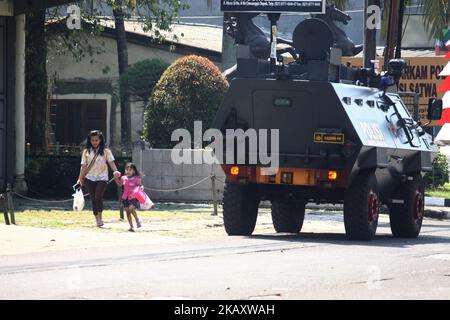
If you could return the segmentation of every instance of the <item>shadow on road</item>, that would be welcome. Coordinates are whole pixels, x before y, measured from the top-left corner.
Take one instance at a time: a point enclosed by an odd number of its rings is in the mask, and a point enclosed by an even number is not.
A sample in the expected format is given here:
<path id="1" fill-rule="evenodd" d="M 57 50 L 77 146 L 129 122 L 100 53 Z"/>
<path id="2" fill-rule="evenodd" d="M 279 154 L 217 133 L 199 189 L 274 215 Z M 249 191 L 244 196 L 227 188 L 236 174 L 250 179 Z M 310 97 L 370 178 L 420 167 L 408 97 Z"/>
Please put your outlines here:
<path id="1" fill-rule="evenodd" d="M 350 246 L 360 245 L 374 247 L 393 247 L 397 248 L 408 247 L 419 245 L 434 244 L 440 243 L 442 244 L 446 243 L 450 244 L 450 237 L 423 235 L 416 239 L 395 238 L 390 235 L 377 235 L 373 241 L 351 241 L 347 239 L 345 234 L 329 233 L 302 233 L 298 234 L 283 234 L 261 235 L 253 235 L 248 238 L 255 239 L 292 242 L 330 244 Z"/>

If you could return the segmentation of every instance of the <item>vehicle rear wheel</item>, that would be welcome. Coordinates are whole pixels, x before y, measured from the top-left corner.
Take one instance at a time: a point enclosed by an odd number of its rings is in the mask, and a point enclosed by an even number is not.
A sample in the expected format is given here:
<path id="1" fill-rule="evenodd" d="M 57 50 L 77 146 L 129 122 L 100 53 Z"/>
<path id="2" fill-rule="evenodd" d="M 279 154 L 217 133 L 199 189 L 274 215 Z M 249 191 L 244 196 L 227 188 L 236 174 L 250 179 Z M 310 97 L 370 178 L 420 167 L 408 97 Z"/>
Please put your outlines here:
<path id="1" fill-rule="evenodd" d="M 424 207 L 424 184 L 421 175 L 415 175 L 411 181 L 407 181 L 406 184 L 402 184 L 395 198 L 403 201 L 403 204 L 394 204 L 389 206 L 389 213 L 391 230 L 394 237 L 407 238 L 416 238 L 419 236 L 423 221 Z"/>
<path id="2" fill-rule="evenodd" d="M 361 172 L 355 179 L 347 191 L 346 191 L 344 203 L 344 219 L 346 234 L 349 240 L 353 240 L 368 241 L 373 239 L 376 233 L 378 222 L 380 203 L 377 180 L 373 172 Z"/>
<path id="3" fill-rule="evenodd" d="M 260 202 L 254 187 L 250 185 L 239 185 L 228 181 L 225 186 L 223 200 L 223 213 L 225 229 L 228 235 L 233 236 L 248 236 L 252 234 L 256 225 L 259 202 Z"/>
<path id="4" fill-rule="evenodd" d="M 303 224 L 305 213 L 305 203 L 288 203 L 272 202 L 271 211 L 272 215 L 272 219 L 274 227 L 277 233 L 300 233 Z"/>

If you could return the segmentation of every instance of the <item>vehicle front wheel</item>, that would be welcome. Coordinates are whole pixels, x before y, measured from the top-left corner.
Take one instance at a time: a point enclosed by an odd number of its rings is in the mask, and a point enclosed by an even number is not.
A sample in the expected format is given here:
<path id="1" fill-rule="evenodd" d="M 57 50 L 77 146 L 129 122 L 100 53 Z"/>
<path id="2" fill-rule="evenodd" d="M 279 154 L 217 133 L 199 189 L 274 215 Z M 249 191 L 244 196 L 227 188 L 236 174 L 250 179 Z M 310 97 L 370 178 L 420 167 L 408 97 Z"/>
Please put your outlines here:
<path id="1" fill-rule="evenodd" d="M 425 196 L 424 195 L 424 185 L 422 177 L 419 175 L 415 175 L 412 180 L 408 181 L 404 184 L 402 184 L 395 198 L 403 201 L 403 204 L 393 204 L 389 206 L 389 213 L 391 230 L 394 237 L 407 238 L 416 238 L 419 236 L 423 221 Z"/>
<path id="2" fill-rule="evenodd" d="M 347 238 L 351 240 L 368 241 L 374 238 L 377 230 L 380 204 L 380 200 L 377 181 L 374 172 L 361 172 L 352 183 L 348 190 L 346 190 L 344 205 L 344 221 Z"/>

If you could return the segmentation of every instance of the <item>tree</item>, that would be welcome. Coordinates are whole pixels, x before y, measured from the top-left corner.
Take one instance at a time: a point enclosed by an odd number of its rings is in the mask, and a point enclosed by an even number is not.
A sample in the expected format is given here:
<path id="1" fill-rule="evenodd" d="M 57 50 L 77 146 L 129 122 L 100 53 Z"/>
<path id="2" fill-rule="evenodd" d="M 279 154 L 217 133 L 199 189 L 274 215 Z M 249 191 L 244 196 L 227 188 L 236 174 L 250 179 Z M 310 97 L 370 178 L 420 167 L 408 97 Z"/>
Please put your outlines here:
<path id="1" fill-rule="evenodd" d="M 442 31 L 445 27 L 450 26 L 450 0 L 431 0 L 433 1 L 425 0 L 420 0 L 420 4 L 423 8 L 424 16 L 424 22 L 426 26 L 427 26 L 431 36 L 435 35 L 439 38 L 443 36 Z"/>
<path id="2" fill-rule="evenodd" d="M 448 161 L 446 155 L 441 152 L 439 152 L 437 157 L 434 160 L 432 166 L 432 172 L 428 172 L 424 177 L 425 183 L 427 188 L 435 189 L 444 186 L 445 183 L 449 182 L 449 166 Z"/>
<path id="3" fill-rule="evenodd" d="M 26 61 L 25 70 L 25 75 L 26 91 L 25 95 L 26 119 L 26 141 L 31 144 L 31 150 L 34 152 L 41 148 L 46 148 L 48 143 L 47 128 L 47 83 L 46 62 L 47 52 L 46 39 L 44 27 L 45 21 L 45 9 L 34 13 L 27 14 L 26 19 L 26 48 L 25 57 Z"/>
<path id="4" fill-rule="evenodd" d="M 87 40 L 104 29 L 96 10 L 82 10 L 82 16 L 83 26 L 82 30 L 68 30 L 65 19 L 61 19 L 61 13 L 65 11 L 66 6 L 60 6 L 27 15 L 26 88 L 26 139 L 31 145 L 33 151 L 46 146 L 48 141 L 47 132 L 47 88 L 48 78 L 46 72 L 47 48 L 50 44 L 60 52 L 71 52 L 77 61 L 104 52 L 101 47 L 92 47 Z M 113 9 L 116 25 L 116 32 L 117 36 L 119 73 L 123 74 L 128 68 L 128 58 L 125 25 L 124 20 L 130 16 L 130 12 L 136 9 L 145 12 L 138 19 L 142 24 L 145 31 L 154 31 L 156 39 L 160 40 L 164 38 L 159 30 L 172 31 L 170 27 L 172 22 L 186 6 L 181 0 L 98 0 L 97 5 L 107 4 Z M 129 146 L 131 139 L 130 111 L 127 94 L 120 98 L 124 101 L 121 115 L 122 127 L 125 146 Z M 92 0 L 81 0 L 76 3 L 81 6 L 86 4 L 92 5 Z M 46 19 L 53 19 L 51 24 L 46 24 Z"/>
<path id="5" fill-rule="evenodd" d="M 122 0 L 116 0 L 109 3 L 112 7 L 115 21 L 115 27 L 118 59 L 119 77 L 123 75 L 128 70 L 128 55 L 126 35 L 125 24 L 125 14 Z M 121 130 L 122 146 L 129 146 L 131 142 L 131 116 L 129 96 L 125 91 L 121 89 L 120 99 L 121 113 Z"/>
<path id="6" fill-rule="evenodd" d="M 161 59 L 146 59 L 130 66 L 126 73 L 121 76 L 120 81 L 120 87 L 121 91 L 125 91 L 129 96 L 134 98 L 134 102 L 140 102 L 147 103 L 152 93 L 154 88 L 164 72 L 169 67 L 169 63 Z"/>
<path id="7" fill-rule="evenodd" d="M 143 139 L 149 142 L 152 147 L 161 148 L 172 148 L 171 136 L 173 131 L 180 128 L 187 129 L 193 135 L 194 121 L 202 121 L 205 127 L 211 125 L 213 118 L 219 107 L 228 88 L 228 84 L 215 64 L 206 58 L 197 56 L 188 56 L 176 60 L 164 73 L 155 88 L 145 110 L 145 121 Z"/>
<path id="8" fill-rule="evenodd" d="M 100 47 L 95 48 L 90 45 L 88 41 L 89 37 L 101 31 L 100 25 L 94 22 L 92 25 L 85 25 L 82 30 L 68 30 L 66 23 L 66 19 L 61 19 L 61 12 L 65 12 L 66 6 L 58 6 L 26 15 L 26 46 L 25 59 L 26 63 L 25 72 L 26 141 L 31 144 L 31 151 L 46 150 L 49 142 L 49 127 L 48 88 L 49 78 L 46 71 L 47 55 L 47 48 L 50 46 L 56 50 L 60 54 L 70 52 L 77 61 L 87 57 L 91 57 L 95 54 L 99 54 L 105 52 Z M 92 18 L 87 13 L 84 18 Z M 48 21 L 52 21 L 52 23 L 45 23 Z"/>
<path id="9" fill-rule="evenodd" d="M 154 31 L 157 38 L 162 39 L 163 37 L 159 30 L 166 30 L 171 31 L 171 23 L 173 19 L 179 15 L 179 11 L 187 7 L 179 0 L 106 0 L 107 4 L 112 8 L 115 24 L 119 72 L 119 77 L 125 74 L 128 68 L 128 55 L 125 24 L 125 19 L 130 16 L 130 12 L 139 8 L 146 11 L 149 15 L 147 18 L 142 19 L 144 26 L 144 30 L 149 31 Z M 121 89 L 120 99 L 121 105 L 121 125 L 122 147 L 130 152 L 131 148 L 131 116 L 129 96 L 127 92 Z"/>

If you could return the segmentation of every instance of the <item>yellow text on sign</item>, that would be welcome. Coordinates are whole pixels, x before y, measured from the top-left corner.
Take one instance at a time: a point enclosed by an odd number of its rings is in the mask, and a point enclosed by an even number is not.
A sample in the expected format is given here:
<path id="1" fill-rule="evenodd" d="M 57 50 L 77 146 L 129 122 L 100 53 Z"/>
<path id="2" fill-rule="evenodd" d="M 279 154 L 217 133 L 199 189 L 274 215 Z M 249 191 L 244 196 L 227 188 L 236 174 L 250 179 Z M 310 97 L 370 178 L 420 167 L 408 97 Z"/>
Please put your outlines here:
<path id="1" fill-rule="evenodd" d="M 340 144 L 344 144 L 345 140 L 344 138 L 344 134 L 340 134 L 322 133 L 315 133 L 314 136 L 314 142 L 317 143 L 321 143 Z"/>

